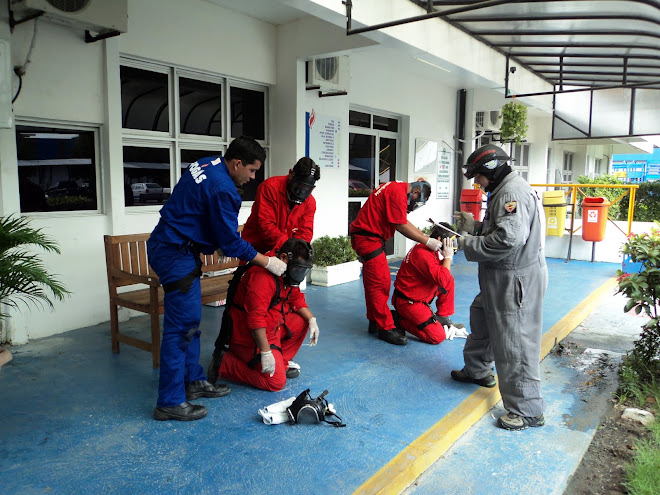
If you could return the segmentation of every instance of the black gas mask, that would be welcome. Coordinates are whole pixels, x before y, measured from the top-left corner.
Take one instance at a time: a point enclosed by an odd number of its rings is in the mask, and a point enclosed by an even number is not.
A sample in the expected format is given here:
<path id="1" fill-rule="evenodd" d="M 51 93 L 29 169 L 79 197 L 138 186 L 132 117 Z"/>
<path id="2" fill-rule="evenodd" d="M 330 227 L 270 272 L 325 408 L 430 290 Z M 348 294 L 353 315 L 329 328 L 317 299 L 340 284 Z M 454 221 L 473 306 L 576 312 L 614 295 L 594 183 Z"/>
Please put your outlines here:
<path id="1" fill-rule="evenodd" d="M 429 198 L 431 193 L 431 187 L 428 182 L 423 180 L 419 180 L 411 184 L 411 191 L 408 195 L 408 199 L 407 212 L 409 213 L 424 205 Z M 414 195 L 415 189 L 419 189 L 419 198 L 415 201 Z"/>
<path id="2" fill-rule="evenodd" d="M 337 427 L 342 427 L 346 426 L 337 414 L 332 405 L 328 403 L 325 397 L 329 392 L 325 389 L 322 394 L 315 399 L 310 394 L 310 389 L 307 389 L 298 396 L 287 410 L 290 422 L 294 424 L 298 423 L 303 424 L 313 424 L 321 422 L 325 422 Z M 330 420 L 325 416 L 333 416 L 339 420 Z"/>
<path id="3" fill-rule="evenodd" d="M 283 276 L 285 285 L 291 287 L 298 287 L 306 277 L 313 265 L 313 249 L 310 243 L 302 240 L 298 240 L 295 246 L 302 244 L 307 251 L 307 259 L 294 258 L 295 247 L 286 253 L 289 260 L 287 264 L 287 268 Z"/>
<path id="4" fill-rule="evenodd" d="M 294 175 L 295 176 L 289 178 L 287 186 L 287 197 L 292 203 L 299 204 L 303 203 L 311 194 L 315 187 L 314 169 L 311 174 L 303 177 Z"/>

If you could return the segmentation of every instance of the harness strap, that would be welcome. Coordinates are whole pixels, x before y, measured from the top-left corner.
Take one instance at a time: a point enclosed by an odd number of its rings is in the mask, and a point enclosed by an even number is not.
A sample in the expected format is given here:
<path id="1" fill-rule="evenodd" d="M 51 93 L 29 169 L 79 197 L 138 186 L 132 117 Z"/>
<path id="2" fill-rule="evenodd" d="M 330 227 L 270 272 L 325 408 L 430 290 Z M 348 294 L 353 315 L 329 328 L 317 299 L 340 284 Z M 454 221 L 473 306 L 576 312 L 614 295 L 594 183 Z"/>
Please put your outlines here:
<path id="1" fill-rule="evenodd" d="M 248 367 L 252 369 L 256 367 L 256 365 L 260 363 L 261 359 L 260 357 L 260 353 L 256 351 L 258 351 L 258 347 L 256 346 L 255 345 L 254 355 L 252 359 L 247 363 Z M 278 346 L 274 344 L 270 344 L 270 349 L 280 351 L 278 352 L 282 353 L 282 349 Z"/>
<path id="2" fill-rule="evenodd" d="M 178 290 L 183 293 L 187 293 L 190 289 L 194 280 L 202 275 L 202 271 L 200 266 L 196 266 L 194 270 L 187 275 L 180 279 L 163 285 L 164 292 L 169 293 Z"/>
<path id="3" fill-rule="evenodd" d="M 417 327 L 420 331 L 423 330 L 429 325 L 436 322 L 437 321 L 435 317 L 435 315 L 434 315 L 424 322 L 420 323 Z"/>
<path id="4" fill-rule="evenodd" d="M 358 260 L 363 264 L 368 261 L 378 256 L 382 253 L 384 252 L 384 247 L 381 246 L 381 247 L 372 252 L 367 254 L 364 256 L 358 256 Z"/>
<path id="5" fill-rule="evenodd" d="M 422 301 L 416 301 L 410 298 L 404 294 L 399 290 L 395 288 L 393 294 L 395 297 L 403 299 L 407 301 L 411 304 L 418 302 L 425 304 L 430 307 L 430 305 L 433 301 L 432 297 L 428 302 Z"/>

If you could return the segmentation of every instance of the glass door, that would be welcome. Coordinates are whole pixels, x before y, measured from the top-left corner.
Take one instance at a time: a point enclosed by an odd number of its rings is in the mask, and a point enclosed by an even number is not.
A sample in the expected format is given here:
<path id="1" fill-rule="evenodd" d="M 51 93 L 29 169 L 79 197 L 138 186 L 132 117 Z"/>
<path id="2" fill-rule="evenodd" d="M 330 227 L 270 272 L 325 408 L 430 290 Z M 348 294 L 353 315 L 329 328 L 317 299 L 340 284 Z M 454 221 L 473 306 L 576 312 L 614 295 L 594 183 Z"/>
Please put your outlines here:
<path id="1" fill-rule="evenodd" d="M 355 219 L 360 209 L 370 194 L 377 185 L 397 179 L 398 145 L 398 120 L 362 112 L 349 111 L 349 165 L 348 188 L 348 225 Z M 390 256 L 395 254 L 395 244 L 393 238 L 386 242 L 386 254 Z"/>

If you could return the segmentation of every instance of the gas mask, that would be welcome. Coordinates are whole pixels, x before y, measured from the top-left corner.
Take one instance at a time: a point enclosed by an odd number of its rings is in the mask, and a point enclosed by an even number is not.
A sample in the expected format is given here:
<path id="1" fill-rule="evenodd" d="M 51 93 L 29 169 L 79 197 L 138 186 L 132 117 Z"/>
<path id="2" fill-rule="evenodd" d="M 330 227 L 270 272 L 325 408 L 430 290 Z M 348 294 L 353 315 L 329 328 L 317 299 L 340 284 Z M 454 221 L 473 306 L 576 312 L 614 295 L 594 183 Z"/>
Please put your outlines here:
<path id="1" fill-rule="evenodd" d="M 411 183 L 411 191 L 408 195 L 408 199 L 407 212 L 409 213 L 424 205 L 430 196 L 431 192 L 431 186 L 427 181 L 421 180 Z M 419 198 L 415 201 L 414 194 L 415 189 L 418 189 L 420 193 Z"/>
<path id="2" fill-rule="evenodd" d="M 297 240 L 296 245 L 302 244 L 307 249 L 307 259 L 294 258 L 294 254 L 295 248 L 292 248 L 290 251 L 286 252 L 288 259 L 287 268 L 283 276 L 285 285 L 291 287 L 297 287 L 306 277 L 313 265 L 313 249 L 310 243 L 302 240 Z"/>
<path id="3" fill-rule="evenodd" d="M 333 406 L 324 398 L 329 392 L 325 389 L 320 396 L 313 400 L 310 394 L 310 389 L 305 389 L 293 402 L 286 410 L 290 421 L 294 424 L 298 423 L 305 424 L 314 424 L 322 422 L 326 422 L 336 427 L 341 427 L 346 426 L 341 419 L 336 413 Z M 340 421 L 329 421 L 325 416 L 335 416 Z"/>
<path id="4" fill-rule="evenodd" d="M 314 169 L 312 169 L 312 174 L 303 177 L 294 175 L 295 176 L 289 178 L 287 186 L 287 196 L 290 201 L 296 204 L 301 204 L 310 196 L 315 187 Z"/>

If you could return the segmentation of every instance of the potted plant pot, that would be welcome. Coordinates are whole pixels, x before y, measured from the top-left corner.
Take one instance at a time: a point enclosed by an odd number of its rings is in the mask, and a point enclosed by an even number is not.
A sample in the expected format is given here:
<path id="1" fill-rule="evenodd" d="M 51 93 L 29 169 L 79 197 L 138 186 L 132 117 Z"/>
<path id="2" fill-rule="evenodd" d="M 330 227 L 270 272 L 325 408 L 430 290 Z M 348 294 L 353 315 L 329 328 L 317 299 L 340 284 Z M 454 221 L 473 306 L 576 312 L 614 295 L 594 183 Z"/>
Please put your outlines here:
<path id="1" fill-rule="evenodd" d="M 349 238 L 345 236 L 332 237 L 324 236 L 311 243 L 314 250 L 314 265 L 310 273 L 310 283 L 314 285 L 327 287 L 356 280 L 360 278 L 361 265 L 357 258 L 357 253 L 352 249 Z"/>

